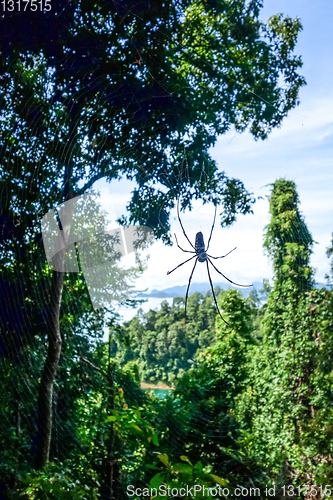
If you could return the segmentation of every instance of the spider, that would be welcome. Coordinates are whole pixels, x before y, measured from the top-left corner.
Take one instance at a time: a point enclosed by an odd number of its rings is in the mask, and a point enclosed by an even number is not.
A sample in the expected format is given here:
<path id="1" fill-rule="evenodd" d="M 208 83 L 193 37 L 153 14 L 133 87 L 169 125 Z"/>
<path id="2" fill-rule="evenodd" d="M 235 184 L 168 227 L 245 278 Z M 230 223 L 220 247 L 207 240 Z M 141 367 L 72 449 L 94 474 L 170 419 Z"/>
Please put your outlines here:
<path id="1" fill-rule="evenodd" d="M 210 243 L 215 223 L 216 217 L 217 206 L 215 206 L 215 211 L 214 218 L 208 242 L 206 250 L 205 248 L 204 239 L 202 232 L 196 232 L 195 247 L 191 242 L 187 236 L 180 218 L 179 207 L 179 200 L 178 198 L 177 209 L 178 219 L 184 235 L 194 251 L 184 250 L 178 243 L 176 234 L 174 234 L 178 248 L 184 252 L 194 254 L 193 256 L 177 266 L 172 270 L 167 272 L 167 276 L 170 274 L 181 266 L 195 258 L 196 259 L 189 279 L 185 299 L 185 322 L 186 320 L 186 309 L 189 290 L 192 278 L 197 262 L 206 262 L 208 275 L 211 288 L 216 308 L 222 320 L 228 325 L 227 321 L 223 318 L 220 312 L 214 291 L 211 277 L 208 262 L 212 265 L 214 269 L 228 281 L 236 286 L 249 287 L 253 285 L 242 285 L 234 282 L 228 278 L 216 268 L 211 259 L 217 259 L 224 258 L 236 249 L 237 247 L 234 248 L 225 255 L 218 257 L 213 257 L 207 253 L 209 248 Z"/>

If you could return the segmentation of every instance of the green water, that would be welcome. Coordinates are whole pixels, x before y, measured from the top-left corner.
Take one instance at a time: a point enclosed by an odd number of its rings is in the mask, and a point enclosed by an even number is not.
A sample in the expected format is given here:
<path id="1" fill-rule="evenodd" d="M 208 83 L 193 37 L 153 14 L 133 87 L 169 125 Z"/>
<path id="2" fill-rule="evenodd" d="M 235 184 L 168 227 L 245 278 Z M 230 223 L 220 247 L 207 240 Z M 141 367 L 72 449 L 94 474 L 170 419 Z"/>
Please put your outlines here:
<path id="1" fill-rule="evenodd" d="M 154 392 L 155 396 L 162 399 L 166 397 L 171 389 L 160 388 L 154 389 L 151 388 L 147 389 L 143 389 L 147 392 Z"/>

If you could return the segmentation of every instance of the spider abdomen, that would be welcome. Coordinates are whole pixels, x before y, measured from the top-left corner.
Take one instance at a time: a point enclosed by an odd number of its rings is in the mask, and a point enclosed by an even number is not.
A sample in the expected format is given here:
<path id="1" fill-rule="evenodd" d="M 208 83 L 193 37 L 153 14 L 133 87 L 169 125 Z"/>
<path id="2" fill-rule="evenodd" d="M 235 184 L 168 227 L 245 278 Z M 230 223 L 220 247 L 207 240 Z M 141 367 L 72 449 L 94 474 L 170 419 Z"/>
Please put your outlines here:
<path id="1" fill-rule="evenodd" d="M 206 261 L 206 256 L 204 240 L 202 232 L 198 232 L 196 235 L 195 242 L 195 251 L 198 256 L 198 258 L 199 262 L 203 262 Z"/>

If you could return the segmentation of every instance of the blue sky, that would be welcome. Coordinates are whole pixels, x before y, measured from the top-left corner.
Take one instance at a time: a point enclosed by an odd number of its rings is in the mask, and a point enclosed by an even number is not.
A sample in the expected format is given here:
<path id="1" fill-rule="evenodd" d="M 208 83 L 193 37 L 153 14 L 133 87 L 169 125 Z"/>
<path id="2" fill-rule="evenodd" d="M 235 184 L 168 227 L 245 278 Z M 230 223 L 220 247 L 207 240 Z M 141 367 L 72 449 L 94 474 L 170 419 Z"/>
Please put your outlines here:
<path id="1" fill-rule="evenodd" d="M 271 15 L 281 12 L 292 17 L 300 16 L 303 26 L 295 52 L 302 56 L 303 66 L 301 73 L 307 79 L 307 85 L 300 90 L 300 104 L 284 121 L 281 128 L 272 132 L 266 141 L 256 141 L 247 133 L 241 134 L 231 131 L 220 138 L 211 152 L 220 170 L 224 170 L 228 176 L 242 180 L 248 190 L 263 198 L 254 205 L 254 215 L 240 216 L 232 227 L 222 229 L 217 223 L 210 247 L 211 255 L 223 255 L 237 245 L 238 249 L 225 259 L 218 261 L 218 268 L 233 281 L 249 283 L 271 277 L 271 266 L 262 249 L 263 230 L 269 220 L 267 196 L 271 190 L 268 185 L 281 176 L 296 182 L 301 203 L 301 209 L 315 242 L 311 264 L 316 270 L 315 280 L 322 282 L 329 269 L 329 262 L 326 256 L 326 249 L 329 244 L 333 227 L 333 84 L 333 68 L 332 59 L 333 39 L 332 22 L 333 4 L 323 0 L 314 3 L 307 0 L 265 0 L 261 16 L 264 21 Z M 159 289 L 187 283 L 193 264 L 189 262 L 167 277 L 168 271 L 187 258 L 176 246 L 166 248 L 160 241 L 151 246 L 148 268 L 137 283 L 138 288 Z M 194 241 L 196 231 L 202 231 L 208 237 L 214 213 L 214 207 L 197 202 L 192 211 L 181 215 L 190 240 Z M 123 213 L 134 185 L 126 181 L 109 185 L 102 182 L 96 184 L 95 188 L 101 190 L 105 208 L 112 198 L 117 217 Z M 175 211 L 171 217 L 172 233 L 176 232 L 181 245 L 187 248 L 188 244 L 182 236 Z M 193 278 L 194 282 L 208 282 L 206 267 L 198 264 Z M 221 276 L 212 271 L 213 282 L 220 281 Z M 126 318 L 133 316 L 134 312 L 125 314 Z"/>

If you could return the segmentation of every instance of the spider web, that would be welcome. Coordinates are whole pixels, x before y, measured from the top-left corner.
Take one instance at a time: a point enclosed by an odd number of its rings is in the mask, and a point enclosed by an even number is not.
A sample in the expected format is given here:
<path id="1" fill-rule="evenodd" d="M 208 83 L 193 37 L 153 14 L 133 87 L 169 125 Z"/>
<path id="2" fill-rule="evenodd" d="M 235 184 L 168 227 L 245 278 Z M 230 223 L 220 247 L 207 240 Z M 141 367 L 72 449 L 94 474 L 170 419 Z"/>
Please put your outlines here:
<path id="1" fill-rule="evenodd" d="M 0 406 L 8 410 L 3 423 L 2 436 L 6 433 L 10 420 L 15 417 L 10 426 L 20 440 L 25 428 L 32 437 L 36 431 L 36 405 L 39 383 L 39 379 L 46 353 L 45 330 L 49 329 L 45 296 L 47 284 L 47 270 L 38 268 L 35 249 L 36 245 L 34 237 L 41 232 L 41 222 L 44 215 L 63 201 L 60 196 L 62 187 L 57 174 L 59 166 L 55 163 L 50 167 L 50 179 L 42 179 L 38 185 L 42 196 L 32 205 L 28 197 L 23 205 L 8 192 L 2 193 L 4 211 L 1 219 L 2 239 L 18 238 L 23 249 L 16 266 L 16 272 L 12 278 L 6 275 L 2 285 L 3 300 L 0 327 L 4 333 L 1 345 L 1 369 L 3 374 L 3 385 L 0 391 Z M 32 123 L 30 137 L 22 138 L 20 125 L 11 107 L 14 91 L 10 80 L 2 78 L 8 94 L 5 98 L 7 107 L 1 112 L 0 125 L 2 135 L 11 139 L 3 142 L 2 153 L 5 163 L 14 165 L 11 180 L 24 190 L 34 189 L 34 182 L 42 170 L 42 163 L 45 159 L 38 140 L 38 131 Z M 75 351 L 64 351 L 64 362 L 60 369 L 62 373 L 66 370 L 66 362 L 71 356 L 76 361 L 71 364 L 71 370 L 77 369 L 84 377 L 84 369 L 78 367 L 80 349 L 87 349 L 91 352 L 103 339 L 105 326 L 111 320 L 120 322 L 112 307 L 108 317 L 103 315 L 103 311 L 95 312 L 89 307 L 84 313 L 78 299 L 73 298 L 65 309 L 64 335 L 76 339 L 77 345 Z M 194 177 L 189 167 L 186 144 L 184 144 L 182 161 L 178 162 L 173 177 L 154 187 L 163 190 L 173 190 L 174 198 L 179 197 L 175 186 L 186 182 L 191 187 L 186 194 L 188 200 L 200 197 L 199 187 L 208 180 L 204 162 L 198 166 L 199 174 Z M 70 403 L 55 390 L 53 405 L 54 415 L 53 444 L 52 450 L 54 457 L 67 446 L 59 436 L 66 436 L 70 431 L 70 420 L 62 417 Z M 124 175 L 120 181 L 113 180 L 109 187 L 117 214 L 123 215 L 135 182 Z M 49 114 L 49 124 L 50 138 L 57 134 L 61 135 L 68 125 L 66 114 L 61 115 Z M 131 149 L 141 146 L 138 142 L 119 139 L 117 145 L 120 157 L 131 156 Z M 9 245 L 3 247 L 1 256 L 4 267 L 8 268 L 14 259 L 14 249 Z M 180 454 L 184 453 L 184 440 L 177 427 L 172 426 L 172 436 Z M 47 199 L 43 201 L 43 194 L 48 192 L 50 182 L 54 184 L 55 197 L 59 193 L 58 203 L 49 206 Z M 27 168 L 18 175 L 14 164 L 22 165 L 21 154 L 25 154 L 28 163 L 34 162 L 36 166 L 34 172 Z M 107 152 L 103 153 L 103 141 L 96 146 L 96 153 L 100 161 L 112 161 Z M 95 109 L 100 109 L 104 97 L 102 93 L 90 105 L 91 113 Z M 43 92 L 52 93 L 52 69 L 48 69 L 49 85 Z M 29 112 L 32 98 L 28 95 L 21 107 Z M 207 421 L 200 421 L 202 414 L 198 413 L 196 427 L 205 429 Z M 21 452 L 27 455 L 31 443 L 25 440 Z M 32 217 L 27 231 L 28 218 L 21 215 L 25 212 L 32 215 L 33 211 L 38 217 Z M 156 116 L 156 133 L 163 130 L 163 124 Z M 142 63 L 140 52 L 137 48 L 138 58 L 132 63 L 137 65 L 139 70 Z M 70 318 L 81 316 L 79 323 L 74 328 Z M 138 110 L 144 109 L 145 104 L 144 100 L 135 102 Z M 105 185 L 101 182 L 93 186 L 93 190 L 105 189 Z M 138 123 L 134 112 L 131 125 L 134 130 Z M 192 214 L 194 219 L 199 214 L 200 208 L 196 205 Z M 41 272 L 45 279 L 36 280 L 30 278 Z M 86 124 L 87 132 L 92 125 L 88 112 Z M 208 238 L 207 230 L 199 222 L 195 230 L 205 230 Z M 24 151 L 20 145 L 24 138 L 27 144 Z M 117 189 L 123 193 L 117 204 Z M 220 437 L 221 447 L 225 436 L 222 429 Z M 6 316 L 6 311 L 13 311 L 13 317 Z M 166 91 L 162 81 L 157 81 L 158 85 Z M 20 228 L 23 223 L 23 235 L 20 240 Z M 45 63 L 41 60 L 34 60 L 36 65 Z M 76 95 L 74 91 L 71 97 L 74 104 Z M 162 203 L 160 210 L 160 220 L 164 208 Z M 4 179 L 11 177 L 7 170 Z M 183 254 L 179 253 L 177 259 L 183 259 Z M 29 302 L 29 293 L 32 298 L 32 307 Z M 129 101 L 126 107 L 131 107 L 133 102 Z M 91 87 L 99 82 L 91 81 Z M 155 76 L 151 74 L 152 80 L 156 82 Z M 67 151 L 70 156 L 71 143 Z M 171 112 L 178 114 L 175 107 Z M 125 94 L 119 98 L 128 99 Z M 217 215 L 216 226 L 220 222 Z M 24 276 L 29 276 L 30 284 Z M 38 332 L 44 329 L 43 336 Z M 34 311 L 36 303 L 39 307 Z M 195 403 L 201 402 L 199 397 Z M 180 228 L 176 233 L 181 234 Z M 37 283 L 34 288 L 31 284 Z"/>

